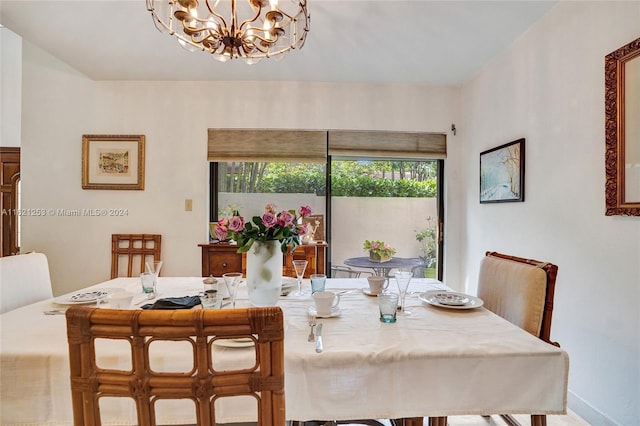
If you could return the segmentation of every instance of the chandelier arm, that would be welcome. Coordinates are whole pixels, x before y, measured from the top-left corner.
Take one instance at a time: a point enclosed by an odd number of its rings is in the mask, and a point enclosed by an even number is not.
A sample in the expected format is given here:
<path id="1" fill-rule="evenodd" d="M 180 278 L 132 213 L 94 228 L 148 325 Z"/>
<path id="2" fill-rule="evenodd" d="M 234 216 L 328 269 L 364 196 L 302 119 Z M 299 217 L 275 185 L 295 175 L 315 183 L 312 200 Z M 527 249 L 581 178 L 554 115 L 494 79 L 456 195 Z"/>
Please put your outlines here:
<path id="1" fill-rule="evenodd" d="M 244 29 L 243 28 L 246 24 L 250 24 L 254 22 L 258 19 L 260 15 L 262 10 L 262 6 L 258 6 L 256 13 L 253 18 L 244 20 L 239 27 L 240 30 Z M 262 31 L 264 29 L 256 27 L 251 28 L 250 26 L 250 29 L 258 30 Z"/>
<path id="2" fill-rule="evenodd" d="M 210 13 L 220 19 L 224 27 L 228 26 L 226 21 L 224 17 L 215 11 L 215 9 L 217 6 L 220 0 L 216 0 L 215 4 L 212 7 L 209 0 L 205 0 L 205 2 L 206 6 Z"/>
<path id="3" fill-rule="evenodd" d="M 278 41 L 279 37 L 276 33 L 275 38 L 276 39 L 267 39 L 259 35 L 255 34 L 252 37 L 262 42 L 266 45 L 271 46 L 269 45 L 274 45 Z M 267 51 L 263 50 L 258 47 L 260 43 L 253 43 L 257 49 L 264 53 Z"/>

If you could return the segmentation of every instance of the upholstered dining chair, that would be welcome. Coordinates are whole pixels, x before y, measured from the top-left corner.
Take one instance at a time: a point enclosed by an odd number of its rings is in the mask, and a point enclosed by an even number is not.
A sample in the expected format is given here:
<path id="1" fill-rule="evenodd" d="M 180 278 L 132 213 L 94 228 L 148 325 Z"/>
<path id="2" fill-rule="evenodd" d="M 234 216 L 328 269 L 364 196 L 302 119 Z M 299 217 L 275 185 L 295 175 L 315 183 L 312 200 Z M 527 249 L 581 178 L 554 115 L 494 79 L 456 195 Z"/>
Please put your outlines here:
<path id="1" fill-rule="evenodd" d="M 551 263 L 504 254 L 496 252 L 487 251 L 481 262 L 478 280 L 477 294 L 484 302 L 484 307 L 544 341 L 555 346 L 560 345 L 550 339 L 555 287 L 558 266 Z M 531 424 L 538 426 L 546 425 L 546 415 L 531 415 Z M 446 426 L 446 417 L 429 418 L 429 426 Z M 511 415 L 499 415 L 510 425 L 520 424 Z"/>
<path id="2" fill-rule="evenodd" d="M 36 253 L 32 253 L 2 257 L 0 259 L 0 314 L 24 306 L 53 297 L 49 270 L 47 257 L 42 253 Z"/>
<path id="3" fill-rule="evenodd" d="M 145 262 L 150 261 L 161 261 L 161 235 L 155 234 L 112 234 L 111 279 L 121 276 L 131 277 L 136 276 L 145 271 Z"/>
<path id="4" fill-rule="evenodd" d="M 101 419 L 101 398 L 129 398 L 134 400 L 138 425 L 157 425 L 156 414 L 161 411 L 166 400 L 193 401 L 197 426 L 216 426 L 218 403 L 229 397 L 255 398 L 257 406 L 257 424 L 267 426 L 285 426 L 284 367 L 284 334 L 282 310 L 278 307 L 217 310 L 116 310 L 72 306 L 66 313 L 74 426 L 99 426 L 108 419 Z M 235 369 L 226 358 L 224 362 L 218 362 L 219 352 L 213 349 L 219 339 L 240 339 L 251 339 L 255 353 L 254 358 Z M 182 348 L 177 356 L 187 359 L 187 371 L 167 371 L 164 358 L 170 353 L 169 345 Z M 114 348 L 129 360 L 125 365 L 103 365 L 102 360 L 106 357 L 113 359 Z"/>

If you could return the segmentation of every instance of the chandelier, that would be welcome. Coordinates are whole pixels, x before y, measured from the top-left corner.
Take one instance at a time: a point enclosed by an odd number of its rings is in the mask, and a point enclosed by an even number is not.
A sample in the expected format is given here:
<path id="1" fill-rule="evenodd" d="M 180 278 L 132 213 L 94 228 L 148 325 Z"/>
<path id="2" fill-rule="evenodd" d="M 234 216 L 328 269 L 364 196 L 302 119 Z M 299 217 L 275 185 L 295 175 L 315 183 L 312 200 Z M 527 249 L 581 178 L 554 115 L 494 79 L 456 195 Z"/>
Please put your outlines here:
<path id="1" fill-rule="evenodd" d="M 161 31 L 176 36 L 180 45 L 190 51 L 202 50 L 211 53 L 215 59 L 225 62 L 231 59 L 241 57 L 250 65 L 264 58 L 281 57 L 289 51 L 303 46 L 309 29 L 310 19 L 307 7 L 307 0 L 281 0 L 286 6 L 279 5 L 277 0 L 146 0 L 148 10 L 152 15 L 155 26 Z"/>

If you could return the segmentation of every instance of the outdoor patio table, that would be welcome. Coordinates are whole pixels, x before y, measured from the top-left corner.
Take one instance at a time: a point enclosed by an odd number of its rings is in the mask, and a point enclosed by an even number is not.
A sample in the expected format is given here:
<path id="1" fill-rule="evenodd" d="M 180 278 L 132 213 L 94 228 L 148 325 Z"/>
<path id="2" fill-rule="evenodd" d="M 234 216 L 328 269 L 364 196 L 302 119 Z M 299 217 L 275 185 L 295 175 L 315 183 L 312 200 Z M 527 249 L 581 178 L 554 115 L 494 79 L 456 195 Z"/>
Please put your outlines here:
<path id="1" fill-rule="evenodd" d="M 407 268 L 409 269 L 420 264 L 420 258 L 408 258 L 392 257 L 389 261 L 379 262 L 372 261 L 367 257 L 352 257 L 344 260 L 344 263 L 349 266 L 361 268 L 369 268 L 373 270 L 375 275 L 388 276 L 391 269 L 398 268 Z"/>
<path id="2" fill-rule="evenodd" d="M 376 297 L 365 295 L 361 290 L 367 286 L 366 279 L 327 279 L 327 290 L 342 290 L 339 314 L 319 320 L 323 325 L 324 352 L 316 353 L 315 344 L 307 341 L 309 330 L 307 312 L 312 303 L 310 296 L 280 298 L 278 305 L 283 309 L 285 320 L 285 389 L 287 418 L 293 420 L 342 420 L 362 418 L 408 418 L 465 414 L 529 413 L 542 414 L 560 414 L 566 411 L 568 357 L 565 351 L 540 340 L 485 309 L 442 309 L 423 303 L 418 296 L 422 291 L 447 288 L 443 283 L 432 279 L 413 279 L 407 304 L 413 315 L 399 316 L 395 324 L 380 323 Z M 69 366 L 65 316 L 42 314 L 46 310 L 65 308 L 51 299 L 8 312 L 0 316 L 2 330 L 0 355 L 1 393 L 0 425 L 72 425 L 72 409 L 69 385 Z M 216 414 L 219 423 L 255 421 L 255 399 L 245 398 L 222 403 Z M 202 278 L 159 277 L 158 297 L 192 296 L 202 290 Z M 132 403 L 113 398 L 101 403 L 101 414 L 113 424 L 132 425 L 137 422 Z M 196 419 L 193 404 L 178 404 L 158 411 L 158 424 L 194 424 Z M 84 289 L 124 289 L 136 293 L 133 305 L 146 302 L 137 278 L 119 278 Z M 253 349 L 214 346 L 215 357 L 231 366 L 253 357 Z M 153 355 L 152 361 L 174 368 L 188 362 L 182 351 L 167 349 Z M 105 346 L 109 362 L 124 363 L 127 350 L 121 346 Z M 240 286 L 237 307 L 248 307 L 246 289 Z M 393 278 L 389 289 L 398 290 Z"/>

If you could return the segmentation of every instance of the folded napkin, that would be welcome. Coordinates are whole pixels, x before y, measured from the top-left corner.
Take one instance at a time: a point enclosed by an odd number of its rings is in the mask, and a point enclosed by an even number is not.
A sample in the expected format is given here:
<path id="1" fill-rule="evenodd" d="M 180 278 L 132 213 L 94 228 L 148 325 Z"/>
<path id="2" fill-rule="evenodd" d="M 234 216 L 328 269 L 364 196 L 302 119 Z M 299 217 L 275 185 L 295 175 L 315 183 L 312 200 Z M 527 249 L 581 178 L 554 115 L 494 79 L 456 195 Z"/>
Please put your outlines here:
<path id="1" fill-rule="evenodd" d="M 183 297 L 175 297 L 159 299 L 155 303 L 143 305 L 141 309 L 154 309 L 158 310 L 163 309 L 190 309 L 197 305 L 201 304 L 199 296 L 185 296 Z"/>

